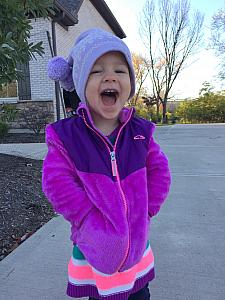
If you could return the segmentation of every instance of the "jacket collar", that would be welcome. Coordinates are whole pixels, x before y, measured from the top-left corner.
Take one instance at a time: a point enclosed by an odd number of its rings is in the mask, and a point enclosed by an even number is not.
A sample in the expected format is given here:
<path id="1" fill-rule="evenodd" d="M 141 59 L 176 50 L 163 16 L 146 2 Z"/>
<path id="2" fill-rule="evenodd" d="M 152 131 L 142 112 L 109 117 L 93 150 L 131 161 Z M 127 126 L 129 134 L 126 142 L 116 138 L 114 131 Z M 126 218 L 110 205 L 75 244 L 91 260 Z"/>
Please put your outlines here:
<path id="1" fill-rule="evenodd" d="M 89 125 L 90 125 L 98 131 L 99 131 L 95 126 L 91 115 L 88 107 L 86 104 L 81 102 L 79 105 L 78 110 L 77 108 L 77 113 L 80 117 L 84 118 L 84 115 Z M 121 111 L 119 115 L 119 119 L 121 123 L 126 123 L 129 119 L 131 115 L 134 115 L 135 111 L 136 110 L 132 107 L 133 108 L 128 108 L 124 107 Z"/>

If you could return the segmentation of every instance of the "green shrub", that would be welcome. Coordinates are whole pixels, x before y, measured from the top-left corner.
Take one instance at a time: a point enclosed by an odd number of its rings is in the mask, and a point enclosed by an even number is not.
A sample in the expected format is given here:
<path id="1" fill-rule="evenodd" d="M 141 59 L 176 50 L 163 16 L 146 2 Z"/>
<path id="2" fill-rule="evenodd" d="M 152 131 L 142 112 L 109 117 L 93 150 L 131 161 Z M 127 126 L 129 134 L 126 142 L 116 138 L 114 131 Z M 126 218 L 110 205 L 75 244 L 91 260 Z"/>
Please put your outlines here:
<path id="1" fill-rule="evenodd" d="M 25 109 L 20 111 L 20 116 L 22 119 L 22 123 L 19 125 L 23 128 L 25 123 L 25 127 L 31 130 L 38 136 L 48 123 L 50 123 L 52 115 L 51 114 L 49 111 L 42 111 L 42 110 L 38 108 L 34 108 L 26 112 L 26 110 Z"/>
<path id="2" fill-rule="evenodd" d="M 138 116 L 147 120 L 149 120 L 155 123 L 157 123 L 161 122 L 162 114 L 160 113 L 158 117 L 157 115 L 156 108 L 154 107 L 148 107 L 142 103 L 138 103 L 135 107 L 136 112 L 137 116 Z"/>
<path id="3" fill-rule="evenodd" d="M 137 116 L 138 116 L 140 117 L 148 120 L 149 119 L 149 115 L 147 110 L 144 106 L 138 105 L 136 106 L 135 107 L 135 108 Z"/>
<path id="4" fill-rule="evenodd" d="M 2 138 L 6 135 L 7 135 L 9 128 L 7 124 L 3 122 L 0 122 L 0 138 Z"/>
<path id="5" fill-rule="evenodd" d="M 214 123 L 221 122 L 221 123 L 225 122 L 225 96 L 219 93 L 218 94 L 212 93 L 201 97 L 195 100 L 190 101 L 186 101 L 180 104 L 176 111 L 176 115 L 182 122 L 187 123 L 210 123 L 208 122 Z"/>
<path id="6" fill-rule="evenodd" d="M 7 123 L 15 121 L 16 117 L 17 119 L 18 111 L 14 105 L 10 104 L 4 104 L 1 106 L 0 113 L 0 120 Z"/>

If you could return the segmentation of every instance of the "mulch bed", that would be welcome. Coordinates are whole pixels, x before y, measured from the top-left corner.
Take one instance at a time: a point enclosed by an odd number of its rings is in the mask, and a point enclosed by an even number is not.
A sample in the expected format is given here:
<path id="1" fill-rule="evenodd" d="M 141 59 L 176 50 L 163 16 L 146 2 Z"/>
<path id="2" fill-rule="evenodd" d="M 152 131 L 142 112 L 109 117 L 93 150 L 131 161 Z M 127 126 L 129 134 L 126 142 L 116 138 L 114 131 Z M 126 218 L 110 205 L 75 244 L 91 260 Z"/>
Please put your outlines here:
<path id="1" fill-rule="evenodd" d="M 45 134 L 41 134 L 37 135 L 30 133 L 8 133 L 6 136 L 2 137 L 0 137 L 0 144 L 18 143 L 45 143 Z"/>
<path id="2" fill-rule="evenodd" d="M 42 177 L 42 161 L 36 160 L 4 154 L 0 154 L 0 218 L 0 261 L 18 246 L 38 229 L 51 219 L 55 215 L 51 207 L 42 191 L 41 179 Z M 17 143 L 21 142 L 21 136 L 13 134 L 13 138 L 11 134 L 7 141 L 10 143 L 17 140 Z M 24 135 L 23 140 L 34 142 L 34 135 L 33 138 Z"/>

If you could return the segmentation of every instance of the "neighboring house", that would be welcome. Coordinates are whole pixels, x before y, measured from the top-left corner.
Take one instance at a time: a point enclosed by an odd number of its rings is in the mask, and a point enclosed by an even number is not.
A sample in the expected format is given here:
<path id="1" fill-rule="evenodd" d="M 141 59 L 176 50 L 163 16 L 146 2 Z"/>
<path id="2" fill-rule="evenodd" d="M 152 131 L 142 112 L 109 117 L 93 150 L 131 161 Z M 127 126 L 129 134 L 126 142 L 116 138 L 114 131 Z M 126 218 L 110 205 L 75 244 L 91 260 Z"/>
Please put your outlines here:
<path id="1" fill-rule="evenodd" d="M 55 0 L 54 4 L 58 12 L 52 19 L 51 15 L 48 19 L 41 18 L 31 19 L 32 28 L 30 41 L 36 43 L 42 40 L 45 52 L 43 57 L 38 56 L 25 65 L 20 66 L 25 76 L 22 81 L 16 82 L 12 84 L 5 91 L 5 95 L 0 93 L 0 103 L 15 103 L 19 109 L 31 109 L 37 106 L 42 109 L 54 112 L 54 118 L 56 121 L 56 101 L 59 105 L 60 99 L 60 93 L 58 93 L 54 82 L 48 78 L 46 70 L 47 64 L 52 55 L 57 55 L 67 57 L 72 46 L 77 36 L 83 31 L 93 27 L 99 27 L 113 33 L 121 38 L 126 38 L 125 34 L 114 16 L 107 5 L 104 0 Z M 63 117 L 61 108 L 61 117 Z"/>
<path id="2" fill-rule="evenodd" d="M 183 101 L 184 100 L 168 100 L 167 103 L 167 111 L 171 113 L 175 113 L 175 112 L 178 107 Z"/>

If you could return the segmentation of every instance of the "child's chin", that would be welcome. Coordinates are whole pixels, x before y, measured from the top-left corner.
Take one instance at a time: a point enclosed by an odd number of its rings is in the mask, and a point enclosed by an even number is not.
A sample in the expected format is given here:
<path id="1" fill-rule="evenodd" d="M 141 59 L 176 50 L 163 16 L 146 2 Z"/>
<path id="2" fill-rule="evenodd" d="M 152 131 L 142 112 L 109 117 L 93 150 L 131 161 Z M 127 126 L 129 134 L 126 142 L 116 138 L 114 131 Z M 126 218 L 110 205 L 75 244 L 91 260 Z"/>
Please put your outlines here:
<path id="1" fill-rule="evenodd" d="M 112 113 L 105 113 L 104 115 L 104 119 L 107 120 L 113 120 L 118 118 L 119 114 L 120 113 L 114 113 L 116 112 Z"/>

